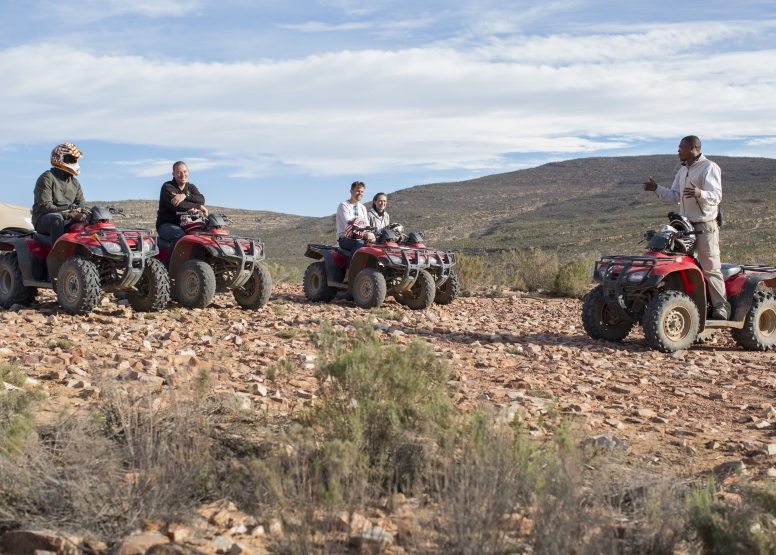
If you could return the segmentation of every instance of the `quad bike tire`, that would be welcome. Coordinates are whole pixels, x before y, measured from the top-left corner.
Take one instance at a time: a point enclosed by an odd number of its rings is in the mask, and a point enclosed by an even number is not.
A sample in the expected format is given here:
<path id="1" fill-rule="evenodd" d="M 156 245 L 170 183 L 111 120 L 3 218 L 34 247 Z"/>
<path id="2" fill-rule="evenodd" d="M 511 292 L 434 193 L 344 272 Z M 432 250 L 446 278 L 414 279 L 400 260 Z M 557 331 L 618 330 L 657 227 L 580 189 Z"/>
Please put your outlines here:
<path id="1" fill-rule="evenodd" d="M 303 280 L 303 287 L 306 298 L 312 302 L 330 302 L 337 294 L 337 290 L 328 286 L 328 280 L 324 261 L 319 261 L 309 265 L 305 272 Z"/>
<path id="2" fill-rule="evenodd" d="M 381 306 L 385 300 L 387 287 L 384 276 L 375 268 L 366 268 L 358 273 L 353 281 L 352 288 L 352 293 L 354 301 L 359 307 L 367 309 L 375 308 Z"/>
<path id="3" fill-rule="evenodd" d="M 773 349 L 776 345 L 776 297 L 770 292 L 760 292 L 755 294 L 752 306 L 745 317 L 743 329 L 731 329 L 732 336 L 738 345 L 748 350 L 765 351 Z"/>
<path id="4" fill-rule="evenodd" d="M 156 312 L 166 309 L 170 296 L 170 283 L 168 273 L 163 264 L 158 260 L 154 258 L 146 259 L 146 266 L 140 279 L 133 289 L 126 292 L 126 297 L 133 309 L 139 312 Z"/>
<path id="5" fill-rule="evenodd" d="M 432 275 L 427 270 L 420 270 L 418 278 L 415 282 L 410 290 L 401 295 L 401 304 L 402 304 L 413 310 L 422 310 L 430 307 L 434 301 L 436 292 L 435 283 Z"/>
<path id="6" fill-rule="evenodd" d="M 583 306 L 582 314 L 583 328 L 592 339 L 619 342 L 629 335 L 634 323 L 621 321 L 611 310 L 606 302 L 602 286 L 597 286 L 586 295 Z"/>
<path id="7" fill-rule="evenodd" d="M 644 333 L 648 345 L 652 348 L 666 353 L 670 353 L 689 348 L 695 340 L 698 332 L 700 318 L 697 307 L 690 297 L 682 292 L 672 290 L 659 293 L 648 305 L 645 313 L 643 325 Z"/>
<path id="8" fill-rule="evenodd" d="M 90 313 L 99 303 L 101 296 L 101 291 L 99 279 L 99 273 L 95 264 L 84 256 L 75 256 L 65 260 L 59 268 L 56 284 L 56 291 L 59 304 L 70 315 Z"/>
<path id="9" fill-rule="evenodd" d="M 447 305 L 456 300 L 459 294 L 460 284 L 458 277 L 454 270 L 451 270 L 448 278 L 441 286 L 437 287 L 434 298 L 434 303 L 442 305 Z"/>
<path id="10" fill-rule="evenodd" d="M 15 304 L 26 306 L 30 305 L 35 299 L 37 295 L 37 288 L 24 286 L 23 279 L 16 252 L 9 252 L 0 255 L 0 307 L 7 309 L 11 308 Z"/>
<path id="11" fill-rule="evenodd" d="M 180 268 L 175 280 L 175 296 L 177 301 L 188 308 L 204 308 L 210 305 L 215 297 L 216 287 L 216 276 L 211 266 L 203 260 L 192 259 L 185 262 Z"/>
<path id="12" fill-rule="evenodd" d="M 270 272 L 263 264 L 257 263 L 254 271 L 248 281 L 240 288 L 234 290 L 233 293 L 235 300 L 242 308 L 254 310 L 258 309 L 266 305 L 270 298 L 272 291 L 272 278 Z"/>

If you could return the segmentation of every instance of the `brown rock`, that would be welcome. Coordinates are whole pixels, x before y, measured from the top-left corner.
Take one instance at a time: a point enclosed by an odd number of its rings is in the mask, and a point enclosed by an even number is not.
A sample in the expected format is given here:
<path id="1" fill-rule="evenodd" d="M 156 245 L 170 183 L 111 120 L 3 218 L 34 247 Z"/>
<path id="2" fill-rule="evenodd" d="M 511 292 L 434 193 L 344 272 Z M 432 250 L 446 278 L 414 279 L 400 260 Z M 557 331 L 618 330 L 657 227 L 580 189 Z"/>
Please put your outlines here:
<path id="1" fill-rule="evenodd" d="M 152 547 L 146 551 L 145 555 L 205 555 L 204 553 L 179 543 L 171 543 L 167 544 L 160 544 Z"/>
<path id="2" fill-rule="evenodd" d="M 184 524 L 178 523 L 170 523 L 167 528 L 167 535 L 170 540 L 174 542 L 181 542 L 190 536 L 191 532 L 190 528 Z"/>
<path id="3" fill-rule="evenodd" d="M 163 544 L 167 544 L 171 541 L 167 537 L 157 532 L 148 532 L 126 538 L 114 547 L 113 555 L 145 555 L 148 550 L 154 546 Z"/>
<path id="4" fill-rule="evenodd" d="M 59 554 L 77 554 L 79 551 L 75 543 L 67 538 L 45 531 L 34 531 L 16 530 L 5 533 L 0 541 L 0 546 L 4 555 L 28 555 L 34 553 L 36 550 L 47 551 Z"/>

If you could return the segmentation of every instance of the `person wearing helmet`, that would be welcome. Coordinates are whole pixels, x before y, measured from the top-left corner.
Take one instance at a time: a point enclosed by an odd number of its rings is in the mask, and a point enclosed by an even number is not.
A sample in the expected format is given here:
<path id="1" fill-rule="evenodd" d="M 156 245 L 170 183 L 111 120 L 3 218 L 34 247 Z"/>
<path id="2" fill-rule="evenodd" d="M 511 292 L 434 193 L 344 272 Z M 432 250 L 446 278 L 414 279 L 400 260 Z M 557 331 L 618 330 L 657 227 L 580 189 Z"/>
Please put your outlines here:
<path id="1" fill-rule="evenodd" d="M 185 235 L 185 231 L 180 227 L 180 217 L 176 214 L 193 209 L 201 210 L 206 218 L 209 212 L 204 205 L 205 198 L 193 183 L 188 182 L 188 167 L 183 161 L 173 163 L 173 179 L 164 183 L 161 189 L 156 224 L 156 228 L 160 237 L 171 243 L 170 251 L 174 250 L 176 242 Z"/>
<path id="2" fill-rule="evenodd" d="M 374 234 L 370 232 L 364 232 L 357 229 L 369 226 L 369 222 L 365 206 L 360 202 L 364 195 L 365 187 L 364 182 L 356 181 L 350 187 L 350 199 L 342 202 L 337 208 L 336 217 L 336 224 L 337 240 L 340 247 L 352 253 L 366 244 L 375 240 Z"/>
<path id="3" fill-rule="evenodd" d="M 85 213 L 70 211 L 69 207 L 74 204 L 79 205 L 85 203 L 84 195 L 77 177 L 80 173 L 79 159 L 83 157 L 82 152 L 72 143 L 63 143 L 58 145 L 52 150 L 50 159 L 53 166 L 38 178 L 34 191 L 34 203 L 32 209 L 32 223 L 35 230 L 39 233 L 51 236 L 52 241 L 56 241 L 72 223 L 85 221 L 86 217 Z"/>
<path id="4" fill-rule="evenodd" d="M 701 154 L 701 140 L 696 136 L 692 135 L 683 138 L 679 143 L 678 154 L 682 166 L 676 175 L 671 189 L 659 186 L 650 175 L 649 181 L 643 183 L 644 191 L 654 191 L 662 201 L 680 205 L 680 215 L 688 219 L 696 231 L 703 231 L 695 240 L 696 255 L 709 288 L 709 292 L 713 308 L 712 319 L 727 320 L 731 312 L 731 307 L 727 300 L 724 280 L 722 276 L 717 218 L 722 195 L 721 180 L 721 171 L 718 165 Z"/>
<path id="5" fill-rule="evenodd" d="M 372 207 L 368 213 L 369 225 L 375 228 L 377 233 L 390 225 L 390 219 L 389 215 L 386 211 L 387 203 L 387 194 L 380 192 L 373 197 Z"/>

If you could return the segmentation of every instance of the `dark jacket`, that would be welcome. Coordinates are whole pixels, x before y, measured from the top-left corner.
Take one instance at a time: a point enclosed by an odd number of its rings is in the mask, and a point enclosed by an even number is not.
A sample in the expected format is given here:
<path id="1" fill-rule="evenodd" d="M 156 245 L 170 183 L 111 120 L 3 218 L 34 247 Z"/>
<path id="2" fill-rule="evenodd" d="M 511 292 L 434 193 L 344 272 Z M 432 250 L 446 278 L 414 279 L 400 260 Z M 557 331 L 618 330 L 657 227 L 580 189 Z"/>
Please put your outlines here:
<path id="1" fill-rule="evenodd" d="M 60 168 L 53 167 L 44 173 L 37 180 L 34 192 L 34 204 L 32 210 L 32 221 L 33 227 L 39 218 L 46 214 L 58 212 L 65 212 L 71 204 L 85 204 L 83 191 L 76 177 Z"/>
<path id="2" fill-rule="evenodd" d="M 172 180 L 164 183 L 161 190 L 157 215 L 156 225 L 157 231 L 163 223 L 170 223 L 178 226 L 180 222 L 180 216 L 176 215 L 179 212 L 184 212 L 191 209 L 197 209 L 205 204 L 205 198 L 199 191 L 195 185 L 189 182 L 186 183 L 183 189 L 180 189 L 176 181 Z M 174 196 L 182 193 L 186 195 L 186 199 L 181 202 L 176 206 L 172 205 L 171 200 Z"/>

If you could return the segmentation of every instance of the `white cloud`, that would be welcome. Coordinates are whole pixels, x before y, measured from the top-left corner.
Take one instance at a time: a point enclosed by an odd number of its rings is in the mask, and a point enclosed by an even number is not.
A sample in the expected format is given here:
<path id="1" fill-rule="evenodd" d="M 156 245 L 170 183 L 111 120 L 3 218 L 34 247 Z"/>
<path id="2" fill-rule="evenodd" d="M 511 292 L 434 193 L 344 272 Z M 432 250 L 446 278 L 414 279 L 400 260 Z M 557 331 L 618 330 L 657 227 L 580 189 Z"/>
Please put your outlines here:
<path id="1" fill-rule="evenodd" d="M 61 137 L 173 147 L 205 148 L 229 154 L 208 161 L 235 168 L 234 175 L 262 175 L 282 165 L 313 174 L 368 173 L 422 165 L 430 169 L 501 169 L 512 164 L 504 153 L 590 153 L 656 139 L 696 134 L 705 139 L 769 137 L 776 124 L 776 50 L 716 52 L 719 42 L 757 32 L 758 24 L 688 23 L 620 34 L 488 37 L 474 44 L 470 39 L 394 51 L 369 50 L 333 52 L 294 60 L 227 63 L 190 63 L 150 60 L 135 56 L 100 56 L 55 45 L 24 46 L 0 51 L 0 72 L 5 78 L 0 92 L 0 144 L 57 140 Z"/>
<path id="2" fill-rule="evenodd" d="M 73 0 L 67 3 L 47 0 L 43 2 L 43 10 L 48 14 L 56 14 L 62 18 L 82 21 L 93 21 L 113 16 L 129 14 L 137 14 L 151 17 L 182 16 L 198 10 L 203 6 L 203 0 L 135 0 L 131 1 L 123 0 Z"/>
<path id="3" fill-rule="evenodd" d="M 772 137 L 763 137 L 747 141 L 746 144 L 752 146 L 757 146 L 776 145 L 776 137 L 770 136 Z"/>
<path id="4" fill-rule="evenodd" d="M 299 24 L 277 24 L 276 27 L 284 29 L 294 30 L 306 33 L 337 32 L 371 29 L 384 32 L 387 31 L 400 31 L 425 27 L 430 24 L 433 20 L 429 18 L 424 19 L 393 21 L 358 21 L 336 24 L 332 24 L 316 21 L 312 21 Z"/>

